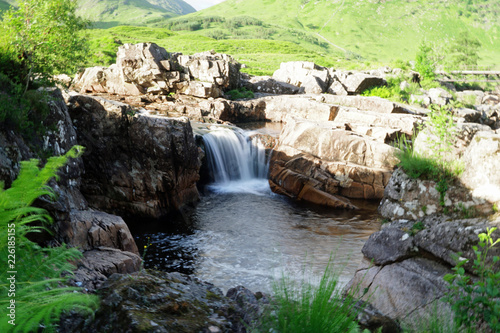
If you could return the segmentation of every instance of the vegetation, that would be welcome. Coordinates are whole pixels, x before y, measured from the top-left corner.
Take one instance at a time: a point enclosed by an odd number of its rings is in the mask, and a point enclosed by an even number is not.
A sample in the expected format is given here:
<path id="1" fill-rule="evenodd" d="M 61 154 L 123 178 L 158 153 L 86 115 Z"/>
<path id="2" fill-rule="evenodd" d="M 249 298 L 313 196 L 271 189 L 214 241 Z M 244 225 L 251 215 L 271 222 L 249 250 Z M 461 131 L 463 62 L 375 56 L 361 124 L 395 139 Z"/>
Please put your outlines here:
<path id="1" fill-rule="evenodd" d="M 226 92 L 226 96 L 227 94 L 231 100 L 234 100 L 248 98 L 252 98 L 254 97 L 254 93 L 251 91 L 246 89 L 246 88 L 242 88 L 240 89 L 236 89 Z"/>
<path id="2" fill-rule="evenodd" d="M 475 332 L 478 326 L 483 322 L 487 324 L 492 331 L 496 332 L 500 331 L 500 271 L 494 269 L 494 265 L 500 261 L 500 256 L 488 257 L 488 252 L 496 246 L 500 241 L 500 239 L 493 240 L 492 235 L 497 228 L 488 228 L 486 233 L 478 234 L 479 240 L 478 246 L 472 246 L 476 257 L 473 261 L 472 268 L 474 274 L 478 276 L 477 280 L 465 274 L 465 265 L 470 261 L 465 259 L 457 259 L 456 265 L 453 269 L 454 273 L 446 275 L 445 279 L 449 284 L 450 291 L 447 298 L 454 312 L 454 317 L 457 328 L 462 326 L 469 332 Z"/>
<path id="3" fill-rule="evenodd" d="M 300 283 L 283 274 L 281 279 L 273 285 L 274 292 L 272 301 L 267 311 L 263 316 L 256 330 L 260 332 L 299 332 L 303 333 L 332 332 L 359 332 L 359 328 L 355 320 L 357 315 L 355 307 L 356 300 L 349 295 L 343 298 L 338 285 L 338 273 L 333 271 L 330 260 L 318 285 L 314 285 L 304 277 Z"/>
<path id="4" fill-rule="evenodd" d="M 400 0 L 388 1 L 362 1 L 348 0 L 342 1 L 262 0 L 241 1 L 237 0 L 227 0 L 220 4 L 186 16 L 182 19 L 202 19 L 206 17 L 221 16 L 229 20 L 236 17 L 244 16 L 251 17 L 262 22 L 262 29 L 276 31 L 268 36 L 275 40 L 292 40 L 307 48 L 314 45 L 298 37 L 301 32 L 322 42 L 322 46 L 316 45 L 315 51 L 345 58 L 347 54 L 352 59 L 358 59 L 362 61 L 379 62 L 387 64 L 396 59 L 413 59 L 419 48 L 422 36 L 426 36 L 427 43 L 432 46 L 439 46 L 444 49 L 448 45 L 460 39 L 464 31 L 468 31 L 471 38 L 476 39 L 481 43 L 478 65 L 498 67 L 500 62 L 500 44 L 495 42 L 500 36 L 500 24 L 497 19 L 500 6 L 499 1 L 467 1 L 457 0 L 432 2 Z M 258 27 L 243 26 L 236 29 L 244 31 L 253 39 Z M 218 22 L 203 27 L 195 33 L 203 33 L 212 29 L 222 29 Z"/>
<path id="5" fill-rule="evenodd" d="M 12 78 L 16 83 L 24 81 L 27 89 L 34 79 L 35 75 L 39 78 L 47 78 L 51 75 L 75 70 L 85 57 L 86 45 L 83 38 L 77 33 L 86 27 L 87 23 L 75 15 L 76 5 L 76 0 L 30 0 L 21 2 L 17 9 L 12 8 L 3 15 L 3 26 L 7 35 L 3 42 L 9 44 L 1 47 L 10 55 L 11 59 L 1 59 L 16 65 L 18 73 Z M 13 60 L 13 56 L 21 60 Z"/>
<path id="6" fill-rule="evenodd" d="M 37 197 L 44 196 L 55 197 L 52 189 L 46 186 L 47 182 L 56 175 L 57 170 L 64 165 L 69 158 L 77 157 L 82 151 L 81 147 L 74 147 L 66 155 L 49 158 L 43 169 L 38 167 L 39 160 L 22 161 L 20 174 L 9 189 L 0 188 L 0 260 L 4 269 L 0 274 L 0 304 L 4 314 L 0 324 L 0 332 L 35 332 L 43 327 L 48 331 L 53 330 L 62 312 L 75 309 L 91 313 L 97 306 L 97 297 L 79 293 L 77 288 L 68 287 L 66 284 L 75 266 L 69 262 L 81 257 L 81 253 L 76 249 L 68 248 L 65 244 L 59 247 L 43 248 L 29 239 L 28 236 L 47 230 L 46 227 L 52 220 L 45 210 L 31 206 Z"/>

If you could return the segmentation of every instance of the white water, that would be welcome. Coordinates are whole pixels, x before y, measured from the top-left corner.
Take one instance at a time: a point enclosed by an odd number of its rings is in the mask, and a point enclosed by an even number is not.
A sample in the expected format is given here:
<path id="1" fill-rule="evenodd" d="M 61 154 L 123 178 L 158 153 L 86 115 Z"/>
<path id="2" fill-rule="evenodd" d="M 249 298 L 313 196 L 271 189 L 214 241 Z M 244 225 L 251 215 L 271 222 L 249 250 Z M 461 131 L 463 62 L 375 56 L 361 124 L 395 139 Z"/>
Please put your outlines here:
<path id="1" fill-rule="evenodd" d="M 257 137 L 250 138 L 251 132 L 245 132 L 238 128 L 218 127 L 212 127 L 210 131 L 203 136 L 207 163 L 213 177 L 214 182 L 209 187 L 212 191 L 220 193 L 251 193 L 260 195 L 269 194 L 270 190 L 267 178 L 269 165 L 266 156 L 265 148 Z"/>

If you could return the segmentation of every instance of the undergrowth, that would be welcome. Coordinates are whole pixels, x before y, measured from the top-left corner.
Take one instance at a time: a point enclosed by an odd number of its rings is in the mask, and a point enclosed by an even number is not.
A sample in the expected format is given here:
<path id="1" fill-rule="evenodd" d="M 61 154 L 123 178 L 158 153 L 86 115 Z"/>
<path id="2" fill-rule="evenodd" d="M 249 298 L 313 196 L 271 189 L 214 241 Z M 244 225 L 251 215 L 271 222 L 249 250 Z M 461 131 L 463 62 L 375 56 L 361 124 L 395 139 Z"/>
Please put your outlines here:
<path id="1" fill-rule="evenodd" d="M 81 151 L 81 147 L 74 147 L 66 155 L 49 158 L 43 169 L 38 167 L 39 160 L 22 161 L 19 175 L 10 188 L 5 189 L 0 185 L 0 262 L 3 269 L 0 273 L 0 306 L 3 310 L 0 325 L 0 332 L 49 332 L 54 331 L 61 314 L 70 310 L 79 310 L 92 313 L 98 303 L 98 297 L 79 293 L 79 288 L 68 287 L 66 283 L 75 267 L 71 262 L 81 257 L 81 253 L 76 248 L 69 248 L 65 245 L 57 247 L 43 248 L 29 239 L 27 235 L 48 230 L 44 226 L 50 224 L 52 219 L 44 209 L 32 207 L 34 200 L 43 195 L 54 197 L 52 189 L 46 186 L 47 182 L 56 175 L 57 170 L 65 164 L 70 157 L 77 157 Z"/>
<path id="2" fill-rule="evenodd" d="M 340 273 L 332 268 L 332 257 L 329 262 L 318 285 L 314 284 L 305 277 L 299 283 L 283 272 L 281 279 L 273 284 L 273 295 L 271 303 L 262 317 L 254 332 L 280 332 L 323 333 L 336 332 L 340 333 L 349 332 L 361 332 L 355 319 L 358 312 L 355 308 L 356 301 L 351 295 L 342 296 L 338 282 Z"/>

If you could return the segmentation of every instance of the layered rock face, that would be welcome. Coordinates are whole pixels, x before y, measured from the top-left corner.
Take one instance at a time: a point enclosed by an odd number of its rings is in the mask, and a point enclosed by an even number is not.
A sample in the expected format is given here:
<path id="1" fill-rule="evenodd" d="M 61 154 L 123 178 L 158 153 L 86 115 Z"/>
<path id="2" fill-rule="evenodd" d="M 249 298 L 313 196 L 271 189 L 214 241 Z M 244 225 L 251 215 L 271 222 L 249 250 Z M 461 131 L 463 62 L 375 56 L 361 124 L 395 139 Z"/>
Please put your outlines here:
<path id="1" fill-rule="evenodd" d="M 190 56 L 176 53 L 169 53 L 163 48 L 153 43 L 143 43 L 139 44 L 126 44 L 120 47 L 117 53 L 116 63 L 108 68 L 100 67 L 88 68 L 75 79 L 74 88 L 80 92 L 105 93 L 124 95 L 142 95 L 146 94 L 159 95 L 166 95 L 170 93 L 180 93 L 203 98 L 222 96 L 223 92 L 239 87 L 240 79 L 240 65 L 228 55 L 206 52 Z"/>
<path id="2" fill-rule="evenodd" d="M 78 268 L 74 281 L 91 291 L 113 273 L 127 273 L 137 271 L 140 266 L 140 259 L 136 245 L 127 226 L 120 217 L 88 209 L 88 204 L 80 190 L 82 182 L 81 178 L 85 173 L 84 164 L 82 158 L 70 159 L 58 173 L 60 179 L 50 181 L 50 185 L 56 194 L 56 202 L 41 198 L 35 202 L 36 206 L 45 208 L 54 219 L 54 224 L 50 227 L 55 231 L 52 239 L 42 239 L 39 235 L 36 241 L 52 243 L 65 243 L 71 246 L 78 247 L 83 253 L 83 259 L 76 263 Z M 49 103 L 50 111 L 43 124 L 47 129 L 38 146 L 36 139 L 29 147 L 22 137 L 12 131 L 6 131 L 0 130 L 0 178 L 8 187 L 17 176 L 21 161 L 32 158 L 37 158 L 48 153 L 55 156 L 64 154 L 79 142 L 64 100 L 60 91 L 56 89 L 49 92 L 51 98 Z"/>
<path id="3" fill-rule="evenodd" d="M 333 201 L 326 205 L 335 206 L 334 201 L 340 199 L 335 195 L 341 195 L 348 198 L 369 199 L 381 198 L 391 175 L 392 169 L 397 161 L 394 157 L 395 148 L 366 136 L 361 135 L 335 127 L 334 122 L 325 122 L 319 123 L 288 118 L 280 136 L 279 141 L 271 160 L 270 175 L 270 181 L 273 191 L 284 194 L 295 198 L 322 204 L 321 200 L 305 194 L 314 190 L 316 197 L 322 196 Z M 345 208 L 352 207 L 350 204 L 337 206 Z"/>
<path id="4" fill-rule="evenodd" d="M 189 119 L 183 118 L 174 119 L 146 114 L 134 114 L 128 105 L 99 98 L 81 95 L 69 96 L 70 111 L 77 133 L 79 142 L 87 148 L 83 158 L 86 172 L 82 185 L 82 191 L 92 207 L 123 216 L 146 217 L 155 219 L 177 210 L 198 200 L 198 192 L 196 186 L 200 164 L 198 148 L 195 143 Z"/>

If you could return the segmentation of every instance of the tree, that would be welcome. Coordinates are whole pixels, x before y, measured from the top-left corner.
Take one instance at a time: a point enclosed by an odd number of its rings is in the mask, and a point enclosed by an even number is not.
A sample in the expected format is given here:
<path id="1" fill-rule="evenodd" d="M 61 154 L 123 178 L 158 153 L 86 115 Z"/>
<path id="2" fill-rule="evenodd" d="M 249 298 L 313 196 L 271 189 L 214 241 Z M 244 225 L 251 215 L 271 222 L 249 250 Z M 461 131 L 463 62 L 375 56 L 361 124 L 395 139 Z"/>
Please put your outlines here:
<path id="1" fill-rule="evenodd" d="M 17 9 L 12 8 L 3 15 L 3 25 L 7 35 L 7 40 L 21 61 L 21 79 L 26 81 L 26 89 L 33 80 L 34 76 L 46 78 L 54 74 L 74 71 L 85 58 L 87 48 L 85 39 L 80 35 L 80 31 L 88 26 L 88 22 L 76 16 L 75 12 L 77 5 L 77 0 L 21 0 Z"/>
<path id="2" fill-rule="evenodd" d="M 478 54 L 478 51 L 481 46 L 480 41 L 476 38 L 472 36 L 467 31 L 460 34 L 458 38 L 452 43 L 450 47 L 451 61 L 451 66 L 455 69 L 466 69 L 472 66 L 477 66 L 477 63 L 480 58 Z"/>
<path id="3" fill-rule="evenodd" d="M 418 71 L 423 79 L 429 79 L 433 80 L 435 76 L 434 72 L 436 68 L 436 64 L 434 63 L 433 56 L 433 50 L 430 44 L 424 41 L 420 45 L 416 57 L 415 70 Z"/>

